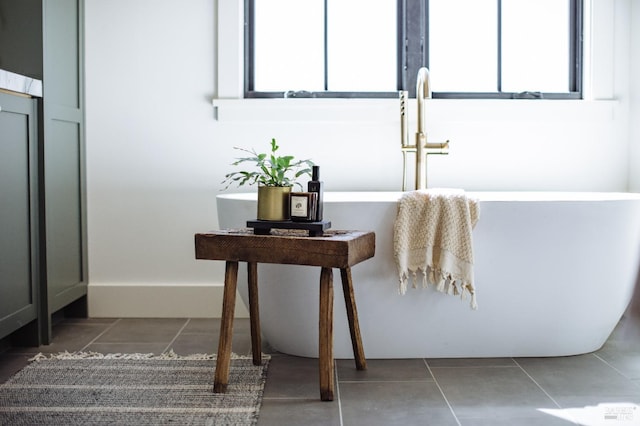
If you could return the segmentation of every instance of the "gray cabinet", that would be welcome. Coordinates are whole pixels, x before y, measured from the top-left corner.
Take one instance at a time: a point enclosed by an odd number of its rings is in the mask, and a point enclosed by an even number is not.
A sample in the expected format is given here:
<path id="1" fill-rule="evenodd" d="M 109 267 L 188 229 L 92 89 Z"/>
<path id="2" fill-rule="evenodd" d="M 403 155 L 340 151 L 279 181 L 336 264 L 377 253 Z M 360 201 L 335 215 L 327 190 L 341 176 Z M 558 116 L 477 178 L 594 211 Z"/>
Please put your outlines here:
<path id="1" fill-rule="evenodd" d="M 27 97 L 0 92 L 0 339 L 38 319 L 38 208 L 37 185 L 37 100 Z"/>
<path id="2" fill-rule="evenodd" d="M 83 43 L 83 0 L 0 0 L 0 68 L 42 80 L 44 94 L 38 103 L 38 191 L 39 235 L 38 248 L 39 274 L 38 278 L 40 333 L 42 343 L 50 343 L 52 316 L 58 313 L 86 315 L 87 269 L 84 148 Z"/>

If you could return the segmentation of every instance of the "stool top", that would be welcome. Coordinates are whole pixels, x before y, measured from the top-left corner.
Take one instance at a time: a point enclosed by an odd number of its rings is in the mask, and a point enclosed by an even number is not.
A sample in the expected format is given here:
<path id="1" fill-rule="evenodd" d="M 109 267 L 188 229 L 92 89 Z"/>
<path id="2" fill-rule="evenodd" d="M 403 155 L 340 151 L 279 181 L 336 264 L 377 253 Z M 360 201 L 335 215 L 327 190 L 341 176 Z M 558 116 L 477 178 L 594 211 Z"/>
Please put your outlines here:
<path id="1" fill-rule="evenodd" d="M 270 235 L 255 235 L 251 229 L 226 229 L 195 234 L 195 249 L 196 259 L 254 262 L 265 263 L 291 264 L 343 268 L 352 266 L 374 256 L 375 252 L 375 233 L 367 231 L 335 230 L 326 231 L 322 236 L 311 237 L 307 236 L 305 231 L 273 229 Z"/>

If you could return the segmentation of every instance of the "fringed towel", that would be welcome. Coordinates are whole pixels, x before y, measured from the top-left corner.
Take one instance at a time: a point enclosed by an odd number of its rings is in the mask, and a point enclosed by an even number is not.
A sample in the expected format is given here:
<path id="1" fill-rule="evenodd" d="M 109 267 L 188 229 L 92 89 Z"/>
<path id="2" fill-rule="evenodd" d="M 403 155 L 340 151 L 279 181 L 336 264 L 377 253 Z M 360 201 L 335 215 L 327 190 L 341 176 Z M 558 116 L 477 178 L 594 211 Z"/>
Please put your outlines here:
<path id="1" fill-rule="evenodd" d="M 451 189 L 430 189 L 414 191 L 404 194 L 399 201 L 397 216 L 394 225 L 394 256 L 398 268 L 400 281 L 399 290 L 400 294 L 405 294 L 410 272 L 413 277 L 413 285 L 415 289 L 417 272 L 422 272 L 424 288 L 429 283 L 436 286 L 437 291 L 454 295 L 460 295 L 464 299 L 468 293 L 471 297 L 471 308 L 477 309 L 476 294 L 473 282 L 473 261 L 472 230 L 479 219 L 479 205 L 477 200 L 468 198 L 463 190 Z"/>

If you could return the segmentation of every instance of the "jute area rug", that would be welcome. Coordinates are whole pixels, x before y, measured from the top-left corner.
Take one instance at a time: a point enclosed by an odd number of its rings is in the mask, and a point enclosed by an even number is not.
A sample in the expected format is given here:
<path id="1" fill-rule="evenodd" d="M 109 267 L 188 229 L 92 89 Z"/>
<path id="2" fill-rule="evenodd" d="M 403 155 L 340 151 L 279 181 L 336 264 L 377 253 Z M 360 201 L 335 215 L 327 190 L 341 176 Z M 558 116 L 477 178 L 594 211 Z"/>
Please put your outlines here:
<path id="1" fill-rule="evenodd" d="M 250 357 L 232 355 L 227 393 L 213 394 L 213 377 L 215 369 L 215 356 L 209 355 L 178 356 L 170 352 L 161 355 L 137 354 L 64 353 L 47 356 L 39 355 L 26 367 L 0 386 L 0 425 L 166 425 L 255 425 L 261 404 L 269 357 L 264 355 L 262 366 L 254 366 Z"/>

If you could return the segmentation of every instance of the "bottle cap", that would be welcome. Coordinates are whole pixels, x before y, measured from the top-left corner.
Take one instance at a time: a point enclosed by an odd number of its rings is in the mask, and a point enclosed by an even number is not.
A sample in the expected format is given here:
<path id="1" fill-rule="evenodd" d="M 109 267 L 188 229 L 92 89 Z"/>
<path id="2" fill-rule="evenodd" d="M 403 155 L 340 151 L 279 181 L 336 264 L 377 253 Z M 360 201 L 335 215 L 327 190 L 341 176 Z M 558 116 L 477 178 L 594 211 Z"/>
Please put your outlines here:
<path id="1" fill-rule="evenodd" d="M 314 181 L 318 181 L 319 179 L 319 166 L 314 165 L 313 167 L 312 165 L 312 180 Z"/>

